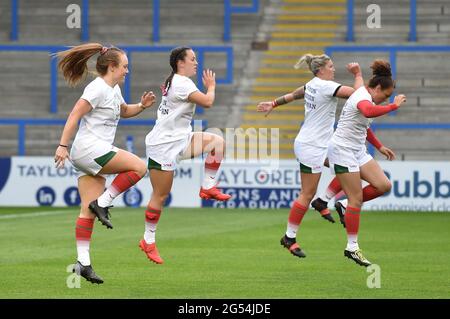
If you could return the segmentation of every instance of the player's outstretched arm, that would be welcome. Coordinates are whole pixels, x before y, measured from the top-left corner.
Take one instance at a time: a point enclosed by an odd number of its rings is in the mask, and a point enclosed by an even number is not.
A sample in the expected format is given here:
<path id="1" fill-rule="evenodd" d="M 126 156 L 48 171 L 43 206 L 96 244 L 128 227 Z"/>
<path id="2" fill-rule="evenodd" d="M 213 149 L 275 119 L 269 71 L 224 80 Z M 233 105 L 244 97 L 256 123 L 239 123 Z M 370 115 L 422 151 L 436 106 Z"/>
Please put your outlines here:
<path id="1" fill-rule="evenodd" d="M 357 107 L 359 110 L 365 117 L 370 118 L 378 117 L 385 114 L 389 113 L 390 111 L 397 110 L 406 100 L 406 96 L 402 94 L 395 97 L 393 103 L 386 105 L 375 105 L 371 102 L 367 100 L 363 100 L 357 103 Z"/>
<path id="2" fill-rule="evenodd" d="M 145 91 L 141 98 L 140 102 L 136 104 L 122 104 L 121 107 L 121 117 L 124 118 L 128 118 L 133 117 L 139 114 L 146 109 L 150 107 L 155 103 L 156 97 L 152 91 L 149 92 Z"/>
<path id="3" fill-rule="evenodd" d="M 267 117 L 273 109 L 281 105 L 287 104 L 295 100 L 301 99 L 304 98 L 305 91 L 303 85 L 292 92 L 284 95 L 275 99 L 276 100 L 270 101 L 260 102 L 257 106 L 257 111 L 260 112 L 266 112 L 265 116 Z"/>

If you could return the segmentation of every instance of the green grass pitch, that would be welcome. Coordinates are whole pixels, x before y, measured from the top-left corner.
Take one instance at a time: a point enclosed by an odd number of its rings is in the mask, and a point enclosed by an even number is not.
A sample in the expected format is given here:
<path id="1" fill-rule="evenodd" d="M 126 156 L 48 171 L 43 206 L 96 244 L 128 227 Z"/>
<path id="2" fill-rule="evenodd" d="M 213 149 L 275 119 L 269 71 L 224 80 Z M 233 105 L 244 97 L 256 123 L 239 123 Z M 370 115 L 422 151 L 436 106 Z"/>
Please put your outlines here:
<path id="1" fill-rule="evenodd" d="M 78 209 L 63 208 L 0 208 L 0 215 L 0 298 L 224 298 L 450 298 L 450 213 L 382 212 L 362 212 L 359 242 L 367 258 L 381 268 L 381 288 L 368 288 L 366 282 L 370 273 L 342 255 L 346 240 L 344 229 L 339 223 L 331 224 L 321 218 L 318 213 L 311 211 L 305 216 L 297 239 L 308 256 L 298 260 L 278 243 L 284 233 L 288 210 L 212 209 L 164 209 L 157 232 L 158 248 L 165 262 L 162 266 L 151 263 L 137 247 L 144 228 L 144 209 L 118 208 L 112 209 L 114 230 L 108 230 L 96 220 L 91 247 L 91 257 L 95 271 L 106 281 L 103 285 L 94 285 L 82 279 L 80 288 L 67 288 L 66 280 L 70 273 L 66 272 L 66 267 L 76 261 L 74 230 Z"/>

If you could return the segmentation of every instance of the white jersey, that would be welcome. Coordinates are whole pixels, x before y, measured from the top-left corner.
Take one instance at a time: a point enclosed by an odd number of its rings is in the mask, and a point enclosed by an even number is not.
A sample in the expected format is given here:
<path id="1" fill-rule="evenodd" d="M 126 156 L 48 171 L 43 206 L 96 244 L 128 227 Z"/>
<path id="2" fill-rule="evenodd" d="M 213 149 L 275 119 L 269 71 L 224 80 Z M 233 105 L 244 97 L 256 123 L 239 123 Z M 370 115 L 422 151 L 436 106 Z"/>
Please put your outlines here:
<path id="1" fill-rule="evenodd" d="M 98 77 L 88 84 L 85 89 L 81 98 L 89 102 L 93 109 L 82 117 L 78 131 L 73 144 L 77 144 L 77 148 L 87 148 L 93 145 L 99 139 L 108 143 L 112 144 L 114 140 L 116 131 L 120 116 L 121 105 L 125 103 L 120 88 L 117 84 L 114 88 L 108 85 L 101 77 Z"/>
<path id="2" fill-rule="evenodd" d="M 335 133 L 332 138 L 332 142 L 336 145 L 356 150 L 364 148 L 367 135 L 367 130 L 374 119 L 367 118 L 361 113 L 357 107 L 357 105 L 360 101 L 367 100 L 373 103 L 372 98 L 366 88 L 362 86 L 352 94 L 346 102 L 342 110 Z"/>
<path id="3" fill-rule="evenodd" d="M 177 141 L 186 138 L 192 131 L 191 123 L 195 109 L 195 104 L 188 101 L 189 94 L 199 90 L 189 77 L 174 74 L 171 85 L 166 96 L 163 96 L 157 112 L 157 120 L 155 125 L 151 131 L 146 135 L 146 145 L 157 145 Z"/>
<path id="4" fill-rule="evenodd" d="M 317 77 L 315 77 L 305 85 L 305 119 L 300 131 L 295 140 L 301 143 L 323 148 L 327 148 L 328 142 L 332 136 L 335 119 L 336 108 L 338 103 L 338 99 L 335 95 L 341 86 L 341 85 L 333 81 L 323 80 Z"/>

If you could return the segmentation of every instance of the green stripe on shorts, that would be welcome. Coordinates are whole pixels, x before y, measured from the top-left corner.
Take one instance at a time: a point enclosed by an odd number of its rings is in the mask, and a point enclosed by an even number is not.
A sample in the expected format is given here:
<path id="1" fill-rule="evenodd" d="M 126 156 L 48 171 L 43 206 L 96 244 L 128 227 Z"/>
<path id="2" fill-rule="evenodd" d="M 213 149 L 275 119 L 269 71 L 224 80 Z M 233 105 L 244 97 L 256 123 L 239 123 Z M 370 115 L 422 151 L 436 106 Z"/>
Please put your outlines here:
<path id="1" fill-rule="evenodd" d="M 103 167 L 115 156 L 116 152 L 115 151 L 111 151 L 106 154 L 94 159 L 94 161 L 102 167 Z"/>
<path id="2" fill-rule="evenodd" d="M 335 174 L 349 173 L 349 171 L 348 167 L 342 166 L 335 164 L 334 163 L 334 168 Z"/>
<path id="3" fill-rule="evenodd" d="M 300 171 L 303 173 L 307 173 L 312 174 L 312 168 L 305 165 L 301 163 L 300 164 Z"/>
<path id="4" fill-rule="evenodd" d="M 149 170 L 154 169 L 162 171 L 161 164 L 157 163 L 157 162 L 150 158 L 148 160 L 148 165 L 147 165 Z"/>

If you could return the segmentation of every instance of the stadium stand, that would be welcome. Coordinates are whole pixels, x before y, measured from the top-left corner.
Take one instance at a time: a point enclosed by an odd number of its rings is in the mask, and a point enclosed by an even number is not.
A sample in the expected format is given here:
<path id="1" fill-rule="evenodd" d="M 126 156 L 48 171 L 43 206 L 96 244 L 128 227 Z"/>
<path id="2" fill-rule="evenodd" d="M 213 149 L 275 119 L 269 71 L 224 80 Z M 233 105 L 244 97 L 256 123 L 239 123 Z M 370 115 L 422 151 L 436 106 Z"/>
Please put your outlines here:
<path id="1" fill-rule="evenodd" d="M 345 19 L 345 0 L 307 1 L 271 1 L 265 8 L 264 18 L 258 34 L 260 41 L 268 41 L 268 51 L 252 52 L 252 58 L 260 63 L 255 63 L 253 68 L 246 73 L 247 80 L 246 85 L 242 86 L 242 128 L 262 127 L 279 128 L 280 138 L 280 158 L 293 158 L 293 141 L 299 130 L 299 124 L 303 121 L 304 115 L 303 101 L 295 101 L 274 111 L 269 117 L 265 118 L 264 114 L 256 112 L 256 103 L 262 101 L 270 101 L 277 97 L 290 92 L 309 81 L 313 77 L 309 70 L 294 70 L 293 66 L 301 55 L 307 53 L 320 54 L 324 52 L 325 48 L 333 43 L 338 34 L 338 27 Z M 247 144 L 242 147 L 250 148 L 254 147 Z"/>
<path id="2" fill-rule="evenodd" d="M 8 62 L 0 79 L 0 83 L 2 96 L 0 118 L 47 118 L 65 119 L 79 96 L 88 80 L 75 89 L 69 88 L 60 75 L 58 79 L 58 109 L 56 113 L 50 113 L 50 81 L 48 52 L 0 51 L 0 58 Z M 224 5 L 222 0 L 198 1 L 194 6 L 182 0 L 166 0 L 160 2 L 160 41 L 158 45 L 224 46 L 223 36 L 224 28 Z M 126 45 L 152 45 L 152 0 L 135 0 L 127 2 L 112 0 L 107 3 L 100 1 L 90 1 L 90 41 L 98 41 L 105 44 Z M 75 45 L 80 43 L 81 29 L 68 29 L 65 24 L 68 14 L 65 10 L 70 3 L 81 4 L 81 1 L 39 2 L 22 0 L 19 9 L 19 41 L 10 41 L 8 31 L 1 35 L 2 44 L 36 45 L 40 44 L 61 45 Z M 168 75 L 170 70 L 168 63 L 169 52 L 162 53 L 133 53 L 131 79 L 131 101 L 137 101 L 144 90 L 152 89 L 160 98 L 160 85 Z M 233 49 L 234 79 L 239 78 L 245 66 L 258 23 L 259 14 L 240 14 L 231 16 L 232 22 L 231 34 Z M 27 126 L 25 151 L 25 155 L 46 155 L 53 154 L 62 126 L 56 126 L 51 128 L 39 126 Z M 197 115 L 197 119 L 207 119 L 209 127 L 226 128 L 228 115 L 233 107 L 233 98 L 238 82 L 231 85 L 218 85 L 215 107 L 203 114 Z M 126 135 L 133 135 L 137 154 L 144 156 L 144 138 L 151 127 L 135 126 L 119 127 L 116 142 L 118 146 L 124 147 Z M 0 125 L 1 156 L 17 155 L 17 144 L 18 134 L 16 125 Z M 226 57 L 223 53 L 205 52 L 204 68 L 213 68 L 218 77 L 224 77 L 226 70 Z M 1 10 L 7 19 L 6 28 L 1 28 L 9 30 L 10 18 L 10 5 L 6 5 Z M 155 118 L 157 106 L 138 117 L 144 119 Z M 240 1 L 245 5 L 249 1 Z"/>
<path id="3" fill-rule="evenodd" d="M 369 14 L 366 10 L 371 1 L 354 1 L 354 42 L 346 42 L 347 34 L 347 1 L 343 0 L 272 0 L 265 8 L 264 18 L 257 36 L 268 42 L 268 50 L 263 52 L 252 51 L 253 68 L 246 73 L 246 87 L 242 90 L 242 128 L 264 126 L 280 128 L 280 158 L 294 158 L 292 144 L 303 116 L 303 107 L 301 102 L 295 102 L 279 108 L 267 118 L 255 111 L 255 104 L 259 101 L 266 101 L 289 92 L 309 80 L 311 76 L 308 71 L 294 70 L 293 66 L 301 55 L 308 52 L 319 54 L 325 51 L 328 46 L 340 44 L 344 46 L 360 45 L 380 45 L 380 50 L 376 52 L 361 52 L 349 50 L 344 52 L 333 51 L 332 57 L 336 68 L 336 80 L 351 85 L 352 79 L 345 69 L 347 63 L 357 61 L 361 64 L 366 80 L 371 76 L 369 66 L 371 61 L 376 58 L 390 59 L 387 45 L 408 46 L 449 45 L 448 26 L 449 4 L 445 1 L 417 2 L 417 42 L 409 42 L 410 30 L 410 1 L 378 1 L 381 11 L 382 29 L 368 29 L 365 22 Z M 450 118 L 448 110 L 450 103 L 450 82 L 446 78 L 449 71 L 446 61 L 450 55 L 450 51 L 418 51 L 396 53 L 397 83 L 397 92 L 407 94 L 408 102 L 396 115 L 377 119 L 375 123 L 383 123 L 385 129 L 379 130 L 378 135 L 383 142 L 393 148 L 401 159 L 416 160 L 447 160 L 450 153 L 446 145 L 450 145 Z M 418 130 L 416 125 L 408 125 L 409 129 L 402 128 L 395 123 L 425 123 L 430 125 L 427 130 Z M 417 137 L 417 143 L 409 141 L 412 135 Z M 340 102 L 337 113 L 339 115 L 344 102 Z"/>
<path id="4" fill-rule="evenodd" d="M 298 102 L 279 108 L 267 118 L 255 112 L 257 102 L 272 99 L 297 87 L 312 78 L 307 71 L 296 71 L 291 67 L 301 55 L 308 52 L 318 54 L 335 45 L 394 45 L 408 46 L 449 45 L 450 5 L 445 0 L 417 1 L 416 42 L 410 42 L 410 0 L 390 1 L 378 0 L 382 16 L 382 29 L 368 29 L 366 25 L 368 0 L 354 1 L 354 42 L 347 42 L 347 0 L 260 0 L 258 13 L 232 14 L 231 42 L 224 41 L 224 0 L 203 0 L 192 3 L 181 0 L 160 0 L 159 45 L 233 46 L 233 84 L 218 85 L 215 107 L 196 117 L 206 120 L 209 127 L 280 128 L 280 158 L 293 158 L 292 143 L 303 117 L 303 103 Z M 64 119 L 81 93 L 83 85 L 75 89 L 68 87 L 59 76 L 58 83 L 58 108 L 56 113 L 51 112 L 49 52 L 28 52 L 13 50 L 0 50 L 0 60 L 5 61 L 0 80 L 0 118 Z M 426 123 L 432 125 L 449 123 L 450 87 L 448 60 L 450 52 L 432 51 L 402 52 L 396 55 L 397 91 L 407 95 L 408 103 L 395 115 L 377 119 L 376 123 Z M 12 1 L 1 1 L 0 6 L 0 45 L 71 45 L 80 44 L 81 29 L 69 29 L 65 26 L 68 15 L 66 9 L 69 4 L 82 5 L 82 0 L 41 1 L 21 0 L 18 12 L 18 41 L 10 41 Z M 153 0 L 107 1 L 90 0 L 89 5 L 89 41 L 120 45 L 153 45 Z M 440 129 L 381 129 L 377 132 L 382 141 L 396 150 L 400 157 L 406 159 L 447 159 L 450 153 L 446 145 L 450 145 L 449 128 L 445 125 Z M 131 101 L 137 101 L 142 91 L 149 88 L 160 96 L 159 86 L 168 73 L 168 53 L 132 53 Z M 26 126 L 25 155 L 52 155 L 62 126 Z M 351 84 L 351 77 L 345 72 L 345 63 L 355 60 L 361 63 L 366 78 L 370 76 L 368 65 L 375 58 L 389 58 L 389 51 L 369 52 L 340 52 L 336 50 L 331 53 L 337 69 L 336 78 L 339 82 Z M 0 156 L 16 155 L 20 137 L 16 125 L 4 124 L 0 126 Z M 115 142 L 124 148 L 126 135 L 134 135 L 137 155 L 144 156 L 143 139 L 151 127 L 139 126 L 121 126 Z M 219 77 L 223 77 L 227 70 L 225 54 L 206 52 L 204 66 L 213 68 Z M 139 119 L 155 118 L 156 107 L 139 117 Z M 249 6 L 250 0 L 234 0 L 232 4 Z M 415 136 L 414 143 L 409 141 L 411 136 Z"/>

